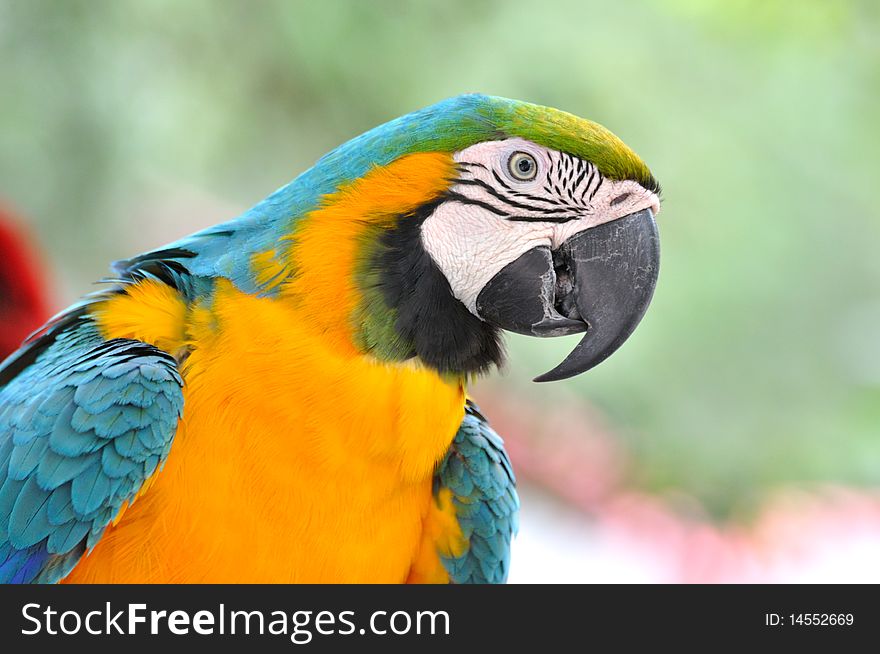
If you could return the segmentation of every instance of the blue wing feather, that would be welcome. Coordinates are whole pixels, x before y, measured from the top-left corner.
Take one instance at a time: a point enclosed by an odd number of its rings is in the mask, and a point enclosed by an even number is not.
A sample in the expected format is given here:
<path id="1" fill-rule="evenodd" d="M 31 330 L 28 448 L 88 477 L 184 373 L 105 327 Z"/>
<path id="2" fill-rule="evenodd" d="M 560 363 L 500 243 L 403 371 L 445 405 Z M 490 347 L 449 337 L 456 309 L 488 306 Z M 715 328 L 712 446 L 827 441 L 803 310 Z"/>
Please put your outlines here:
<path id="1" fill-rule="evenodd" d="M 80 317 L 51 332 L 51 338 L 36 343 L 39 351 L 24 358 L 13 356 L 0 368 L 0 380 L 8 363 L 18 368 L 0 384 L 0 583 L 56 582 L 68 574 L 82 555 L 98 541 L 104 530 L 125 502 L 133 500 L 147 478 L 163 463 L 170 449 L 183 406 L 182 381 L 173 357 L 142 342 L 120 339 L 105 342 L 91 322 Z"/>
<path id="2" fill-rule="evenodd" d="M 443 487 L 451 491 L 457 519 L 467 543 L 465 551 L 458 557 L 440 557 L 452 583 L 504 583 L 508 576 L 511 538 L 517 532 L 519 503 L 515 485 L 515 478 L 501 438 L 494 432 L 476 407 L 468 401 L 464 419 L 446 456 L 439 466 L 434 483 L 435 497 Z"/>

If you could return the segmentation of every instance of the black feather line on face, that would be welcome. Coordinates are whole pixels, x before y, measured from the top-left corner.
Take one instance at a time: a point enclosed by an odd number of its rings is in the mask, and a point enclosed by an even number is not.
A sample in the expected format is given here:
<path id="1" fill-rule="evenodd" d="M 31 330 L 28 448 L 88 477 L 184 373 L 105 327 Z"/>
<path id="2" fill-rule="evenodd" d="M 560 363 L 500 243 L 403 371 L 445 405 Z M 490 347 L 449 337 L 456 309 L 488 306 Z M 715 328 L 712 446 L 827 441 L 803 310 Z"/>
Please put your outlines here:
<path id="1" fill-rule="evenodd" d="M 511 214 L 488 203 L 453 192 L 449 192 L 446 197 L 447 201 L 457 202 L 461 204 L 468 205 L 478 206 L 499 216 L 507 220 L 517 222 L 544 222 L 563 223 L 580 218 L 583 215 L 553 215 L 527 216 Z M 553 211 L 548 209 L 529 208 L 533 211 Z"/>
<path id="2" fill-rule="evenodd" d="M 424 248 L 421 238 L 421 226 L 437 207 L 449 199 L 444 197 L 399 218 L 396 226 L 379 235 L 379 246 L 372 264 L 380 271 L 379 286 L 386 305 L 396 313 L 395 330 L 404 341 L 412 344 L 410 356 L 416 356 L 425 364 L 442 374 L 467 375 L 483 373 L 502 363 L 504 356 L 499 330 L 473 315 L 453 294 L 448 280 Z"/>
<path id="3" fill-rule="evenodd" d="M 578 176 L 575 180 L 572 186 L 572 191 L 574 191 L 580 184 L 583 180 L 586 174 L 587 170 L 587 166 L 583 160 L 579 160 L 578 166 L 580 171 Z"/>
<path id="4" fill-rule="evenodd" d="M 563 204 L 552 198 L 544 198 L 520 191 L 515 190 L 508 185 L 498 174 L 495 170 L 491 170 L 492 174 L 495 180 L 507 191 L 512 195 L 517 197 L 545 203 L 558 206 L 564 206 Z M 473 183 L 480 180 L 458 180 L 459 182 L 466 183 Z M 545 190 L 549 193 L 551 192 L 549 188 L 545 186 Z"/>
<path id="5" fill-rule="evenodd" d="M 492 170 L 491 172 L 498 183 L 505 189 L 509 191 L 514 192 L 512 188 L 501 178 L 495 170 Z"/>
<path id="6" fill-rule="evenodd" d="M 590 196 L 590 200 L 592 200 L 596 193 L 600 188 L 601 187 L 604 180 L 604 178 L 600 175 L 598 175 L 598 181 L 595 187 L 591 193 Z"/>
<path id="7" fill-rule="evenodd" d="M 559 206 L 564 206 L 542 198 L 538 198 L 531 196 L 524 196 L 556 206 L 550 208 L 540 207 L 519 202 L 503 194 L 487 183 L 477 179 L 461 179 L 456 182 L 462 185 L 468 185 L 480 187 L 493 197 L 506 205 L 516 209 L 521 209 L 543 213 L 553 213 L 559 210 Z M 516 194 L 523 198 L 523 194 L 517 194 L 511 190 L 511 194 Z"/>

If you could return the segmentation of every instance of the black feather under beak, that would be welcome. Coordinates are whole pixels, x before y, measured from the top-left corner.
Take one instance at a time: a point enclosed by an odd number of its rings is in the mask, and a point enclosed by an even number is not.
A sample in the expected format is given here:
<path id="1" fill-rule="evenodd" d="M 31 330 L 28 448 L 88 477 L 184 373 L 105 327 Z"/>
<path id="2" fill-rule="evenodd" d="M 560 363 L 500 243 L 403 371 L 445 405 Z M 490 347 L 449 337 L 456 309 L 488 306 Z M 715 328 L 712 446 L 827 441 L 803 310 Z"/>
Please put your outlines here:
<path id="1" fill-rule="evenodd" d="M 529 250 L 497 273 L 479 293 L 476 305 L 477 311 L 484 320 L 502 329 L 533 336 L 556 336 L 587 332 L 575 349 L 554 369 L 536 378 L 537 382 L 562 380 L 589 370 L 609 357 L 631 335 L 643 316 L 653 295 L 659 270 L 659 235 L 651 209 L 646 209 L 576 234 L 554 252 L 544 246 Z"/>

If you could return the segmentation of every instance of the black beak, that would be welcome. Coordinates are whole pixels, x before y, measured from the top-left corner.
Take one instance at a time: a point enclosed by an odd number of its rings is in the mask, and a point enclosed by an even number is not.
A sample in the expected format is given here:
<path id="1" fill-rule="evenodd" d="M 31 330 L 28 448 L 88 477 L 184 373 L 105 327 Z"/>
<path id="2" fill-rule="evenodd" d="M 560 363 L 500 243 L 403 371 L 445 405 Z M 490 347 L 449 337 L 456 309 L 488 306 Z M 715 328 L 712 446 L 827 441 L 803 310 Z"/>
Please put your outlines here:
<path id="1" fill-rule="evenodd" d="M 484 320 L 506 330 L 533 336 L 556 336 L 588 331 L 577 347 L 554 369 L 536 378 L 537 382 L 562 380 L 589 370 L 609 357 L 632 334 L 645 312 L 653 295 L 659 269 L 659 236 L 651 209 L 646 209 L 576 234 L 554 252 L 545 247 L 534 248 L 507 265 L 487 283 L 477 298 L 477 311 Z"/>

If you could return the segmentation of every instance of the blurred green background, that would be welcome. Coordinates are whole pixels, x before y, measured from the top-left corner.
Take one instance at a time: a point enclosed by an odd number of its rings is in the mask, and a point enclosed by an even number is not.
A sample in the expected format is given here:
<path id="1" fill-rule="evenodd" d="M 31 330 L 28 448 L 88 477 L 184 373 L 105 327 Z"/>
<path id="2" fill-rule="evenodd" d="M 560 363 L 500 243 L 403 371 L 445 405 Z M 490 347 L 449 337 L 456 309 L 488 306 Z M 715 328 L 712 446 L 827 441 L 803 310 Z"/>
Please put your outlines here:
<path id="1" fill-rule="evenodd" d="M 643 156 L 663 185 L 665 202 L 660 220 L 664 260 L 655 301 L 636 335 L 608 363 L 568 384 L 533 386 L 529 380 L 564 357 L 573 340 L 510 339 L 511 362 L 502 383 L 530 392 L 548 412 L 560 404 L 588 400 L 604 412 L 631 455 L 630 483 L 649 491 L 678 490 L 694 496 L 718 515 L 746 515 L 769 488 L 792 482 L 831 481 L 857 485 L 880 484 L 880 210 L 880 2 L 838 0 L 704 0 L 360 2 L 0 1 L 0 194 L 28 218 L 59 282 L 58 305 L 70 302 L 106 271 L 107 263 L 235 215 L 296 175 L 337 144 L 388 119 L 457 93 L 479 91 L 555 106 L 605 124 Z"/>

